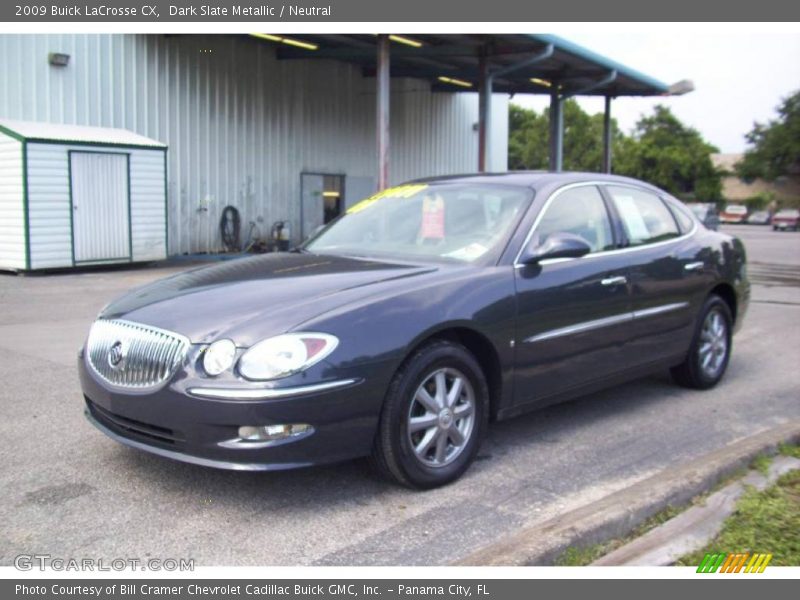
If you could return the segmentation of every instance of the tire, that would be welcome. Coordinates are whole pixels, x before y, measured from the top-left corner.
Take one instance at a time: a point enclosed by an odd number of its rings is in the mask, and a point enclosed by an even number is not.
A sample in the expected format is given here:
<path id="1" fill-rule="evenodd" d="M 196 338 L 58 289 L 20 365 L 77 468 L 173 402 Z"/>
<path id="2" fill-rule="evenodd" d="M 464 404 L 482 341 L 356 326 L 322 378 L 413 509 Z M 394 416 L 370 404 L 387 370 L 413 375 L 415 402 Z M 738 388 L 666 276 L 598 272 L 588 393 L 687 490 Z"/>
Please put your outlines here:
<path id="1" fill-rule="evenodd" d="M 382 411 L 371 457 L 373 465 L 382 476 L 408 487 L 420 489 L 430 489 L 447 484 L 459 478 L 468 468 L 477 454 L 488 424 L 489 390 L 482 369 L 472 354 L 460 344 L 438 339 L 426 345 L 414 353 L 403 365 L 394 377 L 389 387 Z M 437 393 L 437 389 L 444 389 L 452 404 L 446 400 L 444 407 L 439 399 L 446 395 Z M 462 383 L 456 391 L 457 379 Z M 457 445 L 458 436 L 464 441 Z"/>
<path id="2" fill-rule="evenodd" d="M 696 326 L 691 345 L 683 363 L 672 368 L 671 372 L 676 382 L 685 387 L 703 390 L 714 387 L 723 377 L 728 365 L 732 348 L 732 330 L 733 320 L 729 306 L 721 297 L 712 294 L 705 301 Z"/>

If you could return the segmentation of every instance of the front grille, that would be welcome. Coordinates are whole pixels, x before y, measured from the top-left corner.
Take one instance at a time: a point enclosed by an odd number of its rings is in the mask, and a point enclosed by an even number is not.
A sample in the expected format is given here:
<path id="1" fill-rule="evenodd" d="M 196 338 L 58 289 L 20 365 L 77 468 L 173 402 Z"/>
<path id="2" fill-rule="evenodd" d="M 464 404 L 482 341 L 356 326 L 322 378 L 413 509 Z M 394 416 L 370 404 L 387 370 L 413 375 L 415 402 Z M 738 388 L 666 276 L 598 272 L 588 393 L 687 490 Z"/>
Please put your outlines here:
<path id="1" fill-rule="evenodd" d="M 92 326 L 87 344 L 88 361 L 94 371 L 104 380 L 114 386 L 144 390 L 161 386 L 174 374 L 175 370 L 182 362 L 189 347 L 189 341 L 180 335 L 159 329 L 121 320 L 97 320 Z"/>
<path id="2" fill-rule="evenodd" d="M 130 434 L 169 445 L 173 445 L 184 440 L 172 429 L 145 423 L 115 414 L 101 407 L 85 397 L 87 406 L 92 416 L 104 426 L 118 433 L 130 436 Z"/>

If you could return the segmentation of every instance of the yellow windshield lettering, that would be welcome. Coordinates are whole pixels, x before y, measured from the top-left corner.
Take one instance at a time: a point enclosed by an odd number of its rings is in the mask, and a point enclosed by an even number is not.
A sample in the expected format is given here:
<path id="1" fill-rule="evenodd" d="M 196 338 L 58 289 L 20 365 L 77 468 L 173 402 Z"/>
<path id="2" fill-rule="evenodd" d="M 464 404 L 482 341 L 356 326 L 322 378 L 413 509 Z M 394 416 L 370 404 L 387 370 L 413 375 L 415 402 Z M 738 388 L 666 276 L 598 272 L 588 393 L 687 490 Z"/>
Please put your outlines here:
<path id="1" fill-rule="evenodd" d="M 351 207 L 347 210 L 347 214 L 354 214 L 360 212 L 372 205 L 379 200 L 386 198 L 411 198 L 428 187 L 428 184 L 408 184 L 385 189 L 377 193 L 372 196 L 361 201 Z"/>

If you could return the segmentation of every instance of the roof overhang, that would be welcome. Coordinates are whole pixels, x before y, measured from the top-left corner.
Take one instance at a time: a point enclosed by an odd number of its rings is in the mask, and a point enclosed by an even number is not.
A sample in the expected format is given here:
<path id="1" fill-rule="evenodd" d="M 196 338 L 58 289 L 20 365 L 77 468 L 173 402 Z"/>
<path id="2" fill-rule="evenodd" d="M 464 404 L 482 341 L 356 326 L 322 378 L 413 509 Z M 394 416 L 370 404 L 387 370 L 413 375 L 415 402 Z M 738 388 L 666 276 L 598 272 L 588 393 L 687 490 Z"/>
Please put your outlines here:
<path id="1" fill-rule="evenodd" d="M 513 94 L 550 94 L 556 90 L 562 95 L 629 96 L 663 96 L 685 93 L 693 89 L 691 82 L 685 81 L 670 86 L 656 79 L 557 36 L 548 34 L 506 34 L 444 35 L 421 34 L 395 37 L 391 47 L 391 76 L 397 78 L 407 77 L 429 80 L 435 91 L 458 92 L 478 91 L 482 61 L 489 73 L 503 73 L 493 78 L 493 91 Z M 376 71 L 376 50 L 378 38 L 374 35 L 309 34 L 305 35 L 292 35 L 288 42 L 299 41 L 308 47 L 301 47 L 285 42 L 277 42 L 277 58 L 281 60 L 306 59 L 318 60 L 323 59 L 343 61 L 359 66 L 365 76 L 374 76 Z M 551 45 L 552 53 L 545 59 L 517 69 L 513 66 L 546 51 Z"/>

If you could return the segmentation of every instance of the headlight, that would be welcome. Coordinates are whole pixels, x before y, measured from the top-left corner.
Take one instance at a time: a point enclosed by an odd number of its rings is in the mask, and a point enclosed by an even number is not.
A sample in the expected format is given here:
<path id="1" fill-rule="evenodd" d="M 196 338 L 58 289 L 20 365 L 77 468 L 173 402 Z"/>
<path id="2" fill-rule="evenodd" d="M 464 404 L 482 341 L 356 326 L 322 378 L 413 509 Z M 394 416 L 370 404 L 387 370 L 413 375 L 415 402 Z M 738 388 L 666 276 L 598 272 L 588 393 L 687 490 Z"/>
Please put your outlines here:
<path id="1" fill-rule="evenodd" d="M 282 378 L 303 370 L 322 360 L 330 354 L 338 346 L 338 339 L 331 335 L 319 333 L 292 333 L 278 336 L 259 342 L 246 351 L 239 361 L 239 371 L 245 378 L 253 380 L 266 380 Z"/>
<path id="2" fill-rule="evenodd" d="M 231 367 L 234 361 L 236 351 L 236 347 L 233 341 L 226 339 L 216 341 L 206 348 L 203 355 L 203 366 L 205 371 L 208 375 L 215 376 L 220 374 Z"/>

